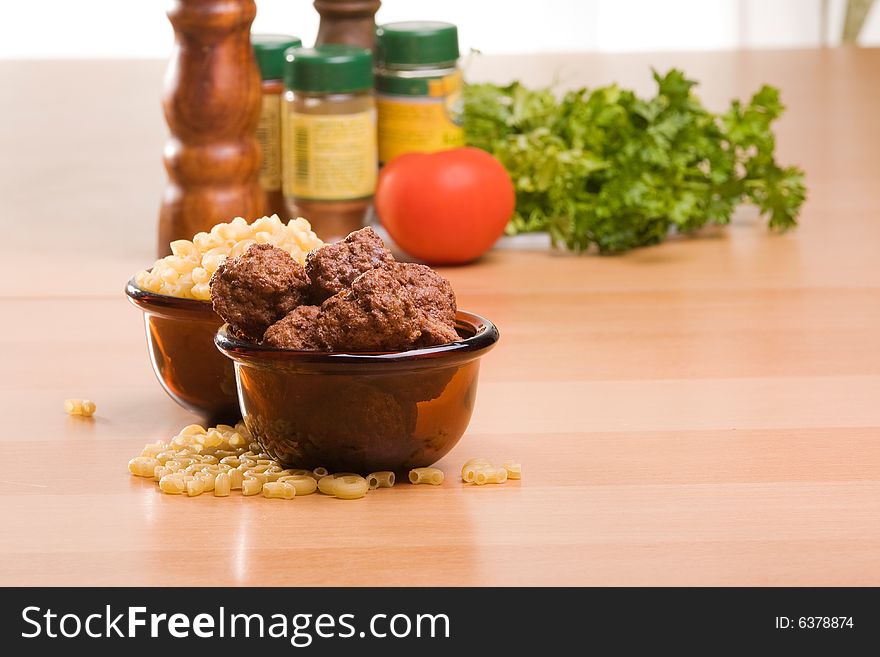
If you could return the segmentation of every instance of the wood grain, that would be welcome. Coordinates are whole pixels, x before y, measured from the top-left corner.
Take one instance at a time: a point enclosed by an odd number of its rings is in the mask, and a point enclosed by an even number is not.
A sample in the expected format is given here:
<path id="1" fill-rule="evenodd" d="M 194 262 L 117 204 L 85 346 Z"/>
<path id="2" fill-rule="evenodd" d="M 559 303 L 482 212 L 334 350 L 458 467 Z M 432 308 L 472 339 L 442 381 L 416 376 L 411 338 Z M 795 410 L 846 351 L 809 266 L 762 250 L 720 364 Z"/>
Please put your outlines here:
<path id="1" fill-rule="evenodd" d="M 880 50 L 839 50 L 640 56 L 581 55 L 483 58 L 469 69 L 473 78 L 547 83 L 559 72 L 566 86 L 617 81 L 649 91 L 648 67 L 678 65 L 700 80 L 705 101 L 717 109 L 732 96 L 746 96 L 764 81 L 781 86 L 788 111 L 778 127 L 780 158 L 805 167 L 810 194 L 798 231 L 782 236 L 768 234 L 751 211 L 740 211 L 731 227 L 614 258 L 574 257 L 535 248 L 530 240 L 509 242 L 474 266 L 443 270 L 458 290 L 460 305 L 495 320 L 503 338 L 483 363 L 475 413 L 468 433 L 441 465 L 449 477 L 441 488 L 399 486 L 351 503 L 314 496 L 287 502 L 237 497 L 189 499 L 159 495 L 152 483 L 129 477 L 124 464 L 146 442 L 167 437 L 192 419 L 164 396 L 150 371 L 140 315 L 121 295 L 126 278 L 152 260 L 155 202 L 164 181 L 156 154 L 164 134 L 156 99 L 161 86 L 162 62 L 0 62 L 0 83 L 18 102 L 4 106 L 0 132 L 0 177 L 4 201 L 0 299 L 6 342 L 2 388 L 7 430 L 0 433 L 8 465 L 0 476 L 0 507 L 6 524 L 0 538 L 0 584 L 397 584 L 715 584 L 880 585 L 880 234 L 880 155 L 880 87 L 868 83 L 880 73 Z M 502 487 L 466 487 L 453 475 L 467 457 L 520 458 L 525 479 Z M 70 419 L 61 410 L 62 399 L 73 395 L 93 398 L 99 406 L 95 420 Z"/>
<path id="2" fill-rule="evenodd" d="M 373 49 L 375 26 L 375 15 L 381 5 L 381 0 L 315 0 L 313 4 L 320 17 L 319 29 L 316 39 L 315 45 L 332 44 L 336 43 L 354 45 L 369 49 Z"/>
<path id="3" fill-rule="evenodd" d="M 174 0 L 167 13 L 175 31 L 175 47 L 168 66 L 163 104 L 171 136 L 164 148 L 164 160 L 169 179 L 160 210 L 157 250 L 160 256 L 170 254 L 170 241 L 187 238 L 233 216 L 242 216 L 252 220 L 262 215 L 265 208 L 265 195 L 258 182 L 261 154 L 255 135 L 260 112 L 261 82 L 249 37 L 250 27 L 256 12 L 255 0 Z"/>

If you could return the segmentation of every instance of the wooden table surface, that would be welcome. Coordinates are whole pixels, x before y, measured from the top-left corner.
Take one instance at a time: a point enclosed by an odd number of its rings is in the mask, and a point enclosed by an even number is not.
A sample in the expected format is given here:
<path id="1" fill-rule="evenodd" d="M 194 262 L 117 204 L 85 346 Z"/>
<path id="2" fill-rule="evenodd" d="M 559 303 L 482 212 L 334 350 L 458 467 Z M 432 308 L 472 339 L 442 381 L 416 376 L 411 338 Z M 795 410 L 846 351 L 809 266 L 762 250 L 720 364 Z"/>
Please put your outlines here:
<path id="1" fill-rule="evenodd" d="M 0 62 L 0 189 L 3 198 L 0 295 L 4 331 L 0 495 L 0 584 L 219 585 L 488 585 L 531 584 L 676 585 L 880 585 L 880 84 L 880 50 L 826 50 L 645 56 L 594 55 L 487 58 L 471 64 L 470 78 L 547 83 L 557 76 L 564 86 L 618 82 L 650 91 L 649 66 L 679 65 L 703 82 L 700 93 L 715 110 L 732 96 L 746 96 L 764 82 L 781 86 L 788 111 L 778 128 L 780 158 L 806 168 L 809 196 L 798 231 L 782 236 L 768 234 L 751 211 L 741 211 L 730 228 L 613 258 L 564 256 L 540 250 L 495 250 L 477 265 L 442 271 L 454 282 L 461 305 L 497 322 L 503 339 L 483 363 L 476 408 L 468 434 L 441 463 L 448 481 L 440 488 L 400 486 L 348 503 L 316 496 L 285 502 L 248 498 L 162 496 L 152 482 L 128 476 L 125 463 L 147 442 L 167 438 L 193 419 L 163 394 L 149 367 L 140 313 L 121 294 L 128 275 L 152 261 L 155 224 L 164 175 L 159 158 L 165 133 L 158 102 L 163 62 Z M 454 475 L 466 457 L 519 458 L 525 468 L 522 483 L 477 488 L 461 485 Z M 72 395 L 95 399 L 99 411 L 92 421 L 66 417 L 61 402 Z"/>

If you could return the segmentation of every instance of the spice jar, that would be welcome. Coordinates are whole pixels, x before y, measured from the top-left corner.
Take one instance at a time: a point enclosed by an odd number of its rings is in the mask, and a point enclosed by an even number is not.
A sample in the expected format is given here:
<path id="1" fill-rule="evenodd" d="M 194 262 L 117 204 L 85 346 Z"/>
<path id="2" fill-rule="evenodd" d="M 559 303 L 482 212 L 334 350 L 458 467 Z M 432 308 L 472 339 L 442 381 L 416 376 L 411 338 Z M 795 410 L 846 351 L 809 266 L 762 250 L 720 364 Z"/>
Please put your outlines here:
<path id="1" fill-rule="evenodd" d="M 285 62 L 284 55 L 287 49 L 301 45 L 301 40 L 295 36 L 276 34 L 251 34 L 251 41 L 262 79 L 262 104 L 256 134 L 262 153 L 259 182 L 266 195 L 266 208 L 268 214 L 277 214 L 283 219 L 287 219 L 288 214 L 282 189 L 281 134 L 282 126 L 282 98 L 284 89 L 283 76 Z"/>
<path id="2" fill-rule="evenodd" d="M 464 136 L 461 121 L 463 107 L 461 74 L 458 68 L 459 51 L 456 25 L 440 22 L 416 21 L 391 23 L 378 27 L 376 31 L 375 53 L 376 59 L 375 81 L 377 94 L 379 161 L 383 163 L 404 152 L 431 152 L 464 146 Z"/>
<path id="3" fill-rule="evenodd" d="M 377 172 L 375 103 L 373 94 L 372 57 L 368 50 L 348 45 L 333 44 L 307 48 L 293 48 L 286 52 L 283 136 L 283 187 L 289 210 L 309 220 L 318 236 L 328 242 L 361 228 L 375 188 Z"/>

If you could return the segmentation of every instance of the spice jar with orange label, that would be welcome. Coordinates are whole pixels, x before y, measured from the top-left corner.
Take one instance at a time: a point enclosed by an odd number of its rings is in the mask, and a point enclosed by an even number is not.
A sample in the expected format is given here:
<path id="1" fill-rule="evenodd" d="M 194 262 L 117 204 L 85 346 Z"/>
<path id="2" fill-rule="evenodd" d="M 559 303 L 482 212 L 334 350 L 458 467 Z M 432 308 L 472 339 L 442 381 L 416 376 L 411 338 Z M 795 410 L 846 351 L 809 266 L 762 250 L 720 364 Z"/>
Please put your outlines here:
<path id="1" fill-rule="evenodd" d="M 425 21 L 388 23 L 377 28 L 375 46 L 376 65 L 375 80 L 377 95 L 379 161 L 384 163 L 401 154 L 409 152 L 432 152 L 464 146 L 464 136 L 461 121 L 463 107 L 461 74 L 458 68 L 459 50 L 456 26 L 448 23 Z"/>
<path id="2" fill-rule="evenodd" d="M 283 187 L 289 210 L 308 220 L 319 237 L 328 242 L 340 238 L 363 226 L 375 187 L 377 174 L 376 131 L 376 114 L 373 92 L 372 59 L 370 51 L 354 46 L 333 44 L 307 48 L 293 48 L 286 52 L 283 134 Z"/>
<path id="3" fill-rule="evenodd" d="M 262 104 L 256 134 L 262 153 L 259 182 L 266 195 L 266 206 L 267 214 L 277 214 L 283 219 L 287 219 L 288 214 L 282 189 L 281 134 L 282 128 L 282 102 L 284 89 L 283 76 L 286 49 L 301 46 L 301 40 L 294 36 L 278 34 L 251 34 L 251 41 L 262 79 Z"/>

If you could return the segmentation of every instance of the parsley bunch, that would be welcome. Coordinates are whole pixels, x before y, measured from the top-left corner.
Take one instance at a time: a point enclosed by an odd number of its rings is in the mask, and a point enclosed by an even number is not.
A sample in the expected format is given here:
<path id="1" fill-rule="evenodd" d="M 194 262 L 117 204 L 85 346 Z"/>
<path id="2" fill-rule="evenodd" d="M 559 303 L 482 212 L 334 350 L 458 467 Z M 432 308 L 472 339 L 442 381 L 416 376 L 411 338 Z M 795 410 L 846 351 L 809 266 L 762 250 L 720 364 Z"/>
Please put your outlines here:
<path id="1" fill-rule="evenodd" d="M 554 243 L 575 251 L 584 251 L 595 245 L 600 253 L 617 253 L 663 241 L 673 225 L 680 232 L 692 232 L 707 224 L 727 224 L 736 205 L 747 201 L 756 205 L 774 229 L 784 231 L 796 225 L 796 218 L 806 195 L 801 168 L 779 166 L 774 158 L 775 138 L 770 126 L 784 110 L 777 89 L 764 85 L 745 106 L 735 99 L 727 111 L 719 116 L 706 109 L 690 90 L 696 83 L 674 69 L 662 76 L 654 71 L 659 93 L 646 100 L 615 85 L 569 92 L 559 101 L 548 89 L 530 90 L 517 82 L 503 87 L 491 84 L 468 85 L 465 90 L 464 125 L 467 143 L 491 152 L 508 169 L 516 189 L 516 213 L 507 229 L 509 233 L 548 231 Z"/>

